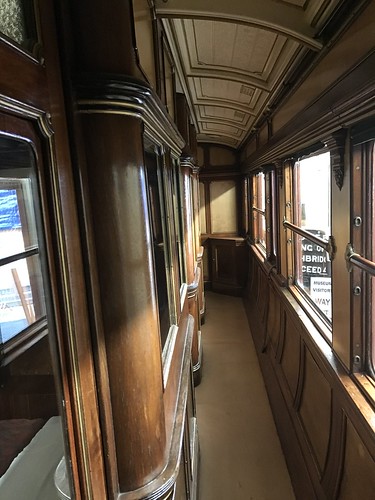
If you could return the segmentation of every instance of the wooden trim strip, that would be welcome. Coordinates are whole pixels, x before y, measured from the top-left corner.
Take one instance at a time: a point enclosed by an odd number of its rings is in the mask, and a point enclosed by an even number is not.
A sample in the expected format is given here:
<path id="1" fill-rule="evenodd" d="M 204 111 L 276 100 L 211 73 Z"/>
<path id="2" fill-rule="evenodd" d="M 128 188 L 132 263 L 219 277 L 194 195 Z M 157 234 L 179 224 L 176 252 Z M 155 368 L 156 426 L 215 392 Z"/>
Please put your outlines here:
<path id="1" fill-rule="evenodd" d="M 120 114 L 137 117 L 142 120 L 145 126 L 145 134 L 153 141 L 161 145 L 163 144 L 169 146 L 176 157 L 180 156 L 185 143 L 173 121 L 163 110 L 163 106 L 158 97 L 150 87 L 132 78 L 122 78 L 111 75 L 99 76 L 91 76 L 80 79 L 77 85 L 79 112 L 88 114 Z"/>

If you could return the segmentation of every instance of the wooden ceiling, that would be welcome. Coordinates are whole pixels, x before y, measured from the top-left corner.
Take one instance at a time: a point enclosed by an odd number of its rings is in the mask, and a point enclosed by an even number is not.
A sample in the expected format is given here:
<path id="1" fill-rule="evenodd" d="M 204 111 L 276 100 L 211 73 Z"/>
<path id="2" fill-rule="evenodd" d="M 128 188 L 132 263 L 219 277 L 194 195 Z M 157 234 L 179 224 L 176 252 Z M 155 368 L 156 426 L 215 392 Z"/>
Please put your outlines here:
<path id="1" fill-rule="evenodd" d="M 343 5 L 349 3 L 343 0 L 155 0 L 157 17 L 162 18 L 175 64 L 179 91 L 185 93 L 197 132 L 197 141 L 223 144 L 238 149 L 274 105 L 276 98 L 287 84 L 290 76 L 303 67 L 306 57 L 320 53 L 325 47 L 321 35 L 325 27 L 341 14 Z"/>

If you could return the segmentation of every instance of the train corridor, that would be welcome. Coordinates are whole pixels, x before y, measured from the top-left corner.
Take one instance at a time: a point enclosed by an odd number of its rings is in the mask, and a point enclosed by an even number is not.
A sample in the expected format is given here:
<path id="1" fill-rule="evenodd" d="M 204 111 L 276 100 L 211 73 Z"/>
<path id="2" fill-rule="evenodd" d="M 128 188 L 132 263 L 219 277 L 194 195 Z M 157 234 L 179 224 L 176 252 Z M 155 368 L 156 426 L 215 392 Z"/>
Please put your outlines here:
<path id="1" fill-rule="evenodd" d="M 200 445 L 200 471 L 199 496 L 201 500 L 289 500 L 295 498 L 274 423 L 245 312 L 241 298 L 227 296 L 208 292 L 206 296 L 207 311 L 205 323 L 202 327 L 202 338 L 204 358 L 202 383 L 196 388 L 196 400 Z"/>

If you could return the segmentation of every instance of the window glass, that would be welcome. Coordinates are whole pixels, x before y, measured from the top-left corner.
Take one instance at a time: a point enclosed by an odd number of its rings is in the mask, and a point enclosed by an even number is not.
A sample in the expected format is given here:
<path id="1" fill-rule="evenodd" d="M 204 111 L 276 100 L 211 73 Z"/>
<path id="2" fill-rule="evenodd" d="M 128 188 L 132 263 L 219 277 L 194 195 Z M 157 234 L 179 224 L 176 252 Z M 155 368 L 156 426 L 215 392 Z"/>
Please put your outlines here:
<path id="1" fill-rule="evenodd" d="M 38 38 L 36 26 L 35 9 L 35 2 L 28 0 L 0 0 L 0 33 L 8 37 L 11 41 L 15 42 L 31 53 L 38 52 Z"/>
<path id="2" fill-rule="evenodd" d="M 149 200 L 150 214 L 152 225 L 152 236 L 157 292 L 160 333 L 162 347 L 165 344 L 170 326 L 169 300 L 167 271 L 168 245 L 165 239 L 165 229 L 163 229 L 163 208 L 161 202 L 162 193 L 160 191 L 161 186 L 158 177 L 158 168 L 156 155 L 149 153 L 145 154 L 147 172 L 147 176 Z"/>
<path id="3" fill-rule="evenodd" d="M 173 204 L 174 209 L 177 239 L 176 241 L 178 250 L 179 270 L 180 285 L 187 282 L 186 271 L 186 263 L 185 252 L 184 237 L 183 206 L 183 201 L 179 165 L 176 159 L 174 164 L 173 183 L 173 191 L 172 189 L 174 203 Z"/>
<path id="4" fill-rule="evenodd" d="M 203 182 L 199 182 L 200 205 L 200 226 L 202 235 L 207 233 L 206 218 L 206 208 L 205 189 L 205 185 Z"/>
<path id="5" fill-rule="evenodd" d="M 24 18 L 24 8 L 22 0 L 0 0 L 0 10 L 1 14 L 0 19 L 0 31 L 21 45 L 26 40 L 26 28 Z"/>
<path id="6" fill-rule="evenodd" d="M 65 461 L 64 425 L 60 412 L 62 405 L 61 387 L 57 359 L 53 359 L 56 342 L 50 293 L 48 269 L 45 256 L 44 234 L 39 199 L 37 171 L 34 152 L 27 142 L 7 137 L 0 137 L 0 448 L 0 498 L 35 498 L 57 500 L 61 498 L 72 498 L 70 487 L 70 459 Z"/>
<path id="7" fill-rule="evenodd" d="M 41 269 L 39 259 L 39 250 L 36 232 L 36 225 L 31 184 L 30 171 L 23 169 L 18 178 L 14 176 L 14 171 L 0 170 L 0 336 L 2 343 L 7 342 L 30 325 L 46 314 Z"/>
<path id="8" fill-rule="evenodd" d="M 1 267 L 0 270 L 0 281 L 1 285 L 0 294 L 0 324 L 1 338 L 2 342 L 7 342 L 12 338 L 46 314 L 41 271 L 39 260 L 37 256 L 33 256 L 26 259 L 21 259 Z"/>
<path id="9" fill-rule="evenodd" d="M 263 172 L 261 172 L 253 176 L 253 183 L 252 187 L 253 199 L 252 209 L 253 227 L 253 236 L 254 242 L 260 244 L 265 250 L 266 246 L 266 215 L 265 208 L 266 210 L 265 189 L 265 176 Z"/>
<path id="10" fill-rule="evenodd" d="M 315 156 L 304 159 L 296 163 L 294 172 L 295 194 L 295 224 L 304 230 L 320 239 L 327 241 L 331 233 L 331 206 L 330 183 L 330 153 L 326 152 Z M 331 264 L 327 253 L 322 246 L 306 237 L 295 235 L 295 260 L 296 282 L 325 316 L 330 320 L 332 316 L 331 291 Z"/>

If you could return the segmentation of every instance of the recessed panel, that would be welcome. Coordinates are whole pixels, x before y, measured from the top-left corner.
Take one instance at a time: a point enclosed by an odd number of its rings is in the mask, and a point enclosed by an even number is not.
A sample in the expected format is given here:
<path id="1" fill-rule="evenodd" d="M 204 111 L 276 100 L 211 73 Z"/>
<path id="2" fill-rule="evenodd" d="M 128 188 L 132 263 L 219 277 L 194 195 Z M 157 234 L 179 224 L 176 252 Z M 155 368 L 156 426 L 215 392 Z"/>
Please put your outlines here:
<path id="1" fill-rule="evenodd" d="M 319 468 L 321 473 L 324 469 L 326 455 L 329 441 L 331 412 L 331 389 L 329 384 L 315 361 L 312 357 L 308 350 L 306 350 L 303 388 L 299 413 L 306 433 Z"/>
<path id="2" fill-rule="evenodd" d="M 224 181 L 216 181 L 210 183 L 210 197 L 211 219 L 211 233 L 237 233 L 237 215 L 236 192 L 236 185 L 234 181 L 230 180 L 226 180 Z"/>
<path id="3" fill-rule="evenodd" d="M 253 87 L 244 85 L 238 82 L 227 80 L 222 80 L 211 78 L 201 78 L 196 82 L 197 93 L 197 97 L 212 99 L 221 99 L 236 102 L 250 106 L 255 90 Z"/>
<path id="4" fill-rule="evenodd" d="M 236 110 L 232 108 L 215 106 L 198 106 L 199 113 L 199 117 L 203 120 L 204 118 L 211 119 L 215 119 L 222 120 L 228 122 L 232 122 L 239 125 L 244 126 L 248 123 L 250 116 L 249 114 L 242 111 Z"/>
<path id="5" fill-rule="evenodd" d="M 219 123 L 215 123 L 203 122 L 202 124 L 202 128 L 204 131 L 211 132 L 209 131 L 225 133 L 232 136 L 239 137 L 241 134 L 241 130 L 235 127 L 230 126 Z"/>
<path id="6" fill-rule="evenodd" d="M 287 314 L 286 319 L 285 330 L 281 363 L 283 372 L 287 382 L 292 399 L 293 401 L 296 393 L 298 379 L 300 356 L 300 334 L 299 330 Z"/>
<path id="7" fill-rule="evenodd" d="M 229 68 L 249 73 L 254 73 L 261 76 L 265 70 L 268 59 L 274 47 L 277 37 L 276 33 L 246 25 L 214 21 L 198 20 L 192 21 L 193 39 L 196 45 L 197 63 L 200 66 L 204 65 L 219 68 Z"/>
<path id="8" fill-rule="evenodd" d="M 200 213 L 199 211 L 200 219 L 200 225 L 201 233 L 203 234 L 207 233 L 206 220 L 206 205 L 205 190 L 205 186 L 201 181 L 199 184 L 200 208 Z"/>
<path id="9" fill-rule="evenodd" d="M 375 486 L 375 463 L 365 444 L 357 432 L 352 423 L 348 419 L 347 427 L 344 464 L 340 491 L 338 496 L 338 500 L 370 499 L 374 498 Z"/>
<path id="10" fill-rule="evenodd" d="M 233 151 L 220 147 L 210 147 L 209 152 L 210 165 L 215 166 L 231 165 L 235 165 L 236 161 L 236 157 Z"/>

